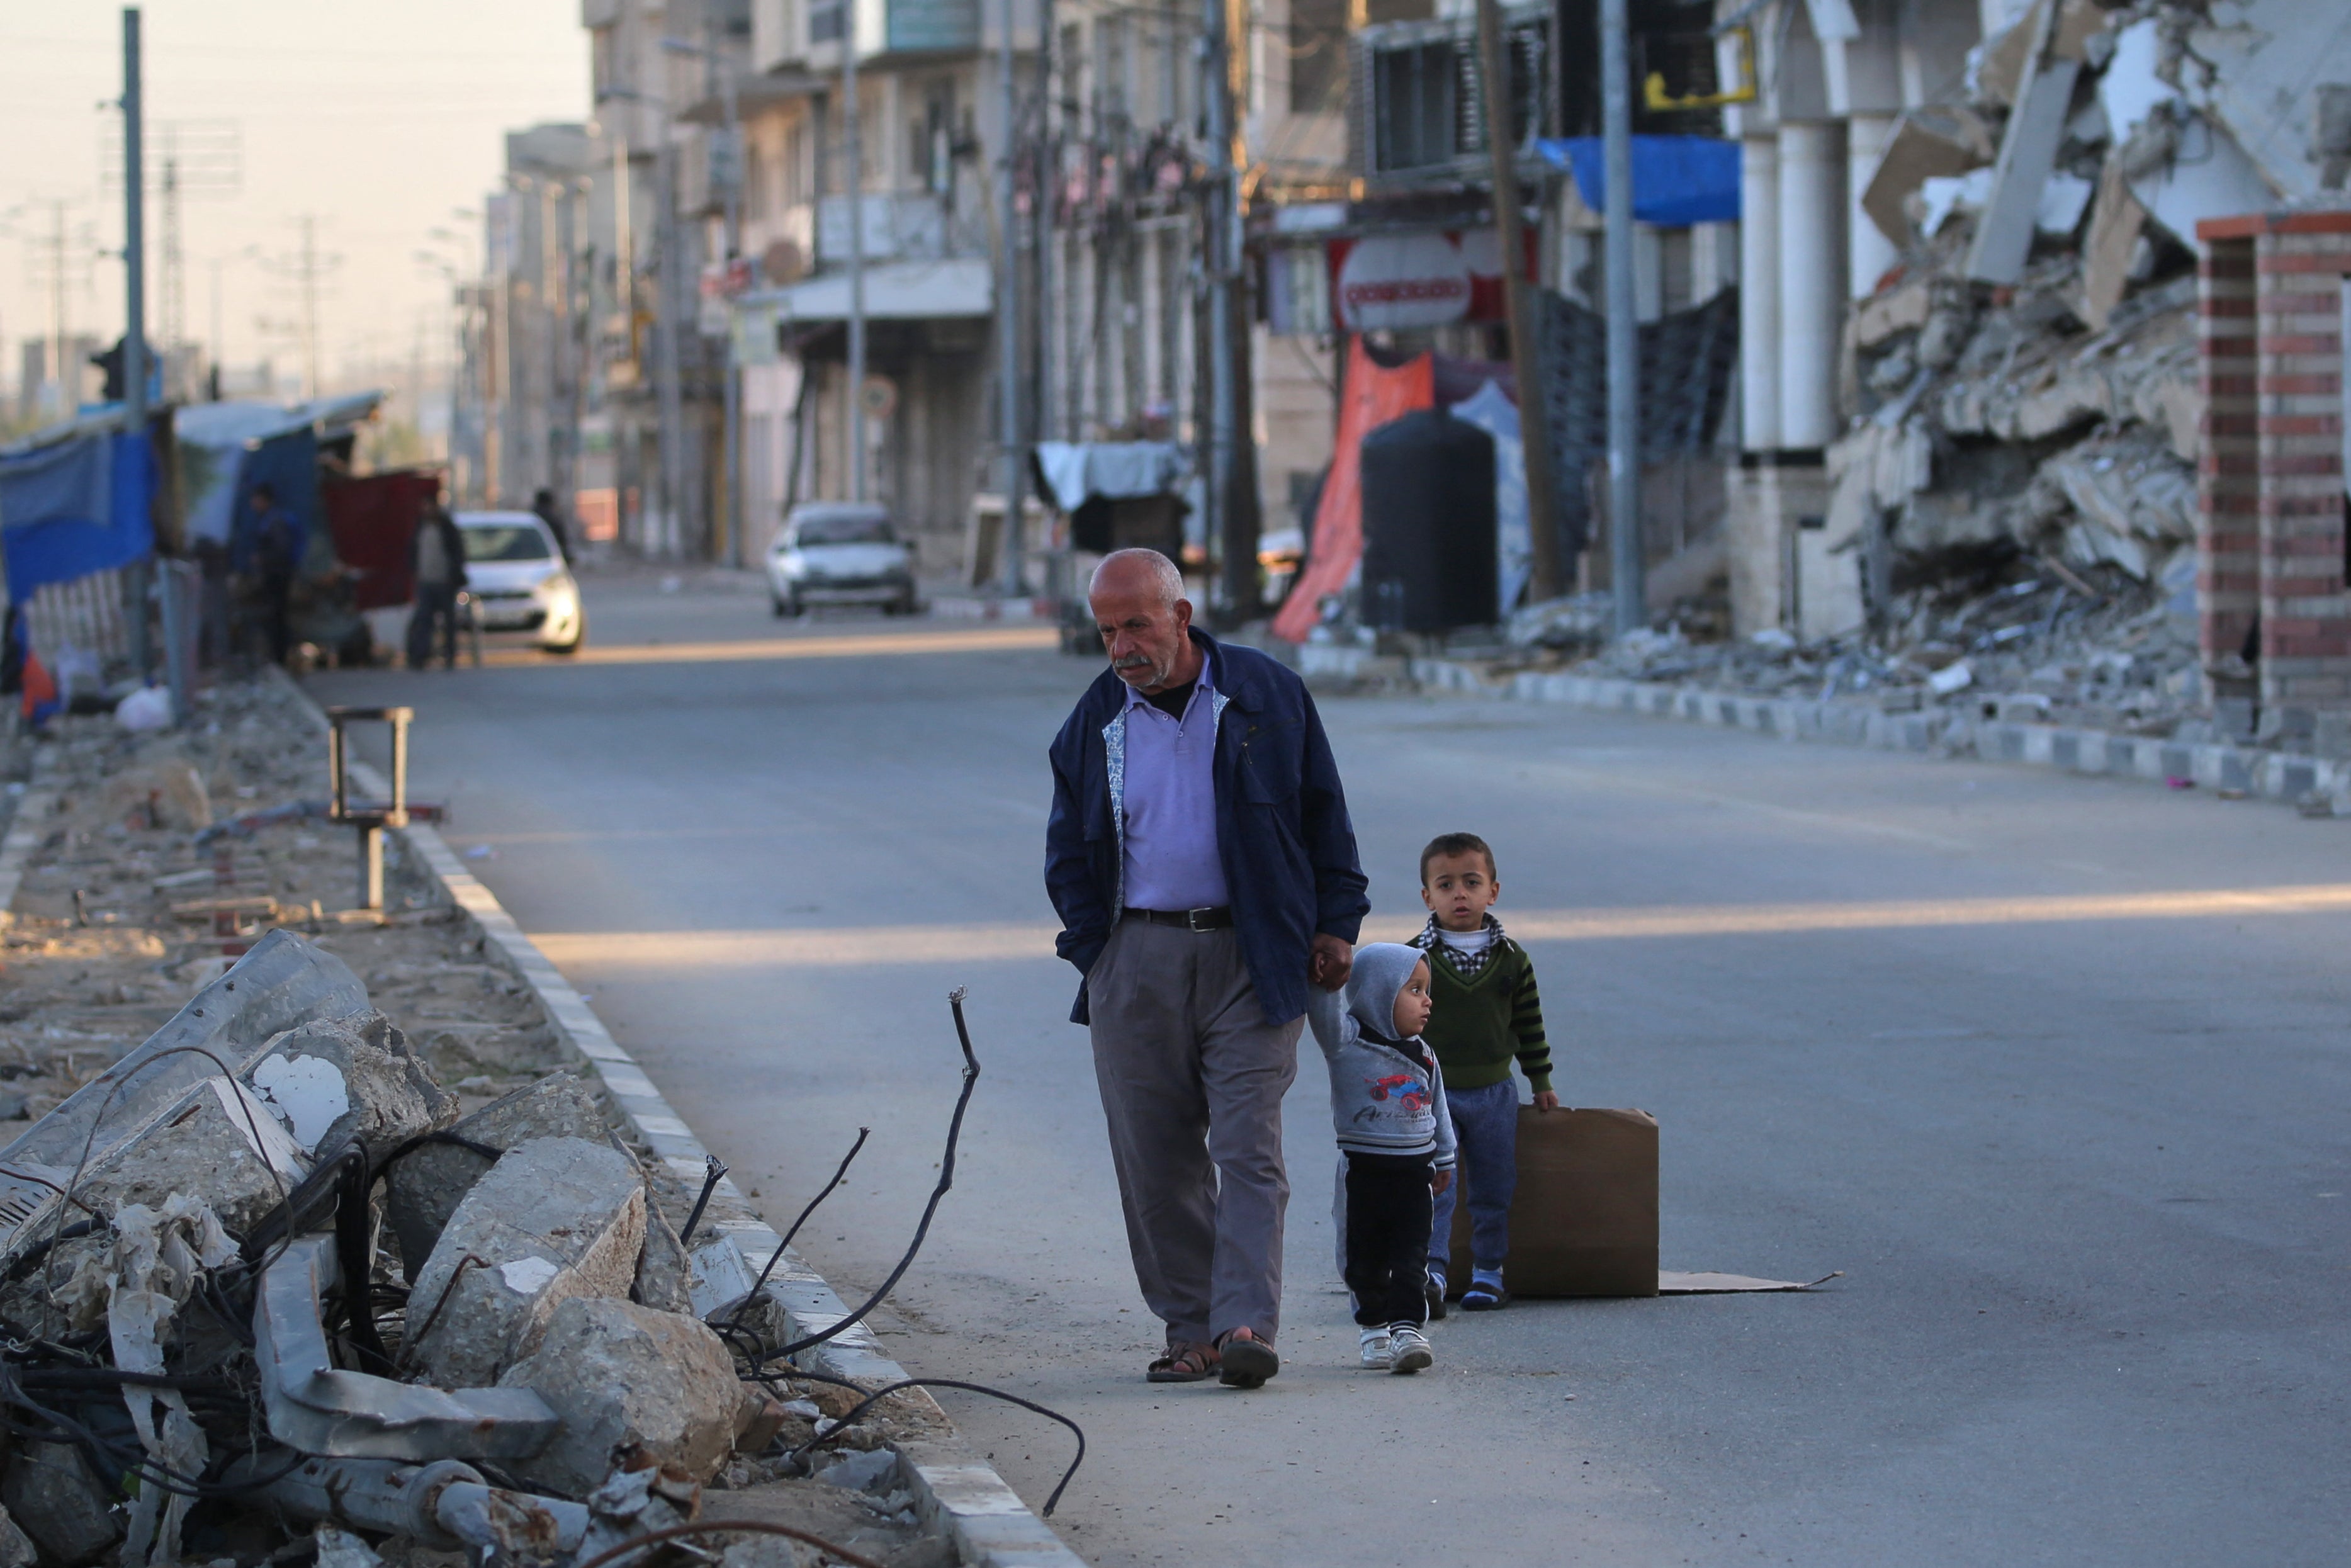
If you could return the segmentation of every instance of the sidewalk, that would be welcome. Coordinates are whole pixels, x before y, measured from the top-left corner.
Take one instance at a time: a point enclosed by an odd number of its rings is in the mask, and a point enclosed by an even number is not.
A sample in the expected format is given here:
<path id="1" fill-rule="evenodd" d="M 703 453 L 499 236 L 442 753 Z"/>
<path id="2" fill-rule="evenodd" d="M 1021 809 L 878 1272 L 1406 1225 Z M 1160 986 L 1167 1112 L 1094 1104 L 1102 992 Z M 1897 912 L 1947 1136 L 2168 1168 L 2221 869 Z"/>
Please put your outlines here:
<path id="1" fill-rule="evenodd" d="M 1342 689 L 1374 682 L 1408 682 L 1424 691 L 1476 698 L 1553 703 L 1595 710 L 1634 713 L 1746 730 L 1764 736 L 2051 768 L 2081 774 L 2136 778 L 2178 789 L 2196 788 L 2295 804 L 2308 817 L 2351 815 L 2351 761 L 2224 744 L 2202 744 L 2001 718 L 1954 708 L 1888 713 L 1869 698 L 1798 698 L 1756 696 L 1686 685 L 1549 672 L 1520 672 L 1498 677 L 1478 664 L 1458 660 L 1380 656 L 1366 649 L 1308 643 L 1289 655 L 1309 682 Z"/>

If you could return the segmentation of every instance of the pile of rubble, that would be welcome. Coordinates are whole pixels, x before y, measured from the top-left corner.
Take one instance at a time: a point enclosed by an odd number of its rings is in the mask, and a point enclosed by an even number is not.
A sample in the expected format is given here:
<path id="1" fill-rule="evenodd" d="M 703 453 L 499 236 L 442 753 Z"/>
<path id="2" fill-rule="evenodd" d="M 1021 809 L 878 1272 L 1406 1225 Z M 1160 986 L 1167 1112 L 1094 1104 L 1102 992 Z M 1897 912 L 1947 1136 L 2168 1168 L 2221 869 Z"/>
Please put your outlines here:
<path id="1" fill-rule="evenodd" d="M 1802 643 L 1775 631 L 1737 646 L 1693 646 L 1674 632 L 1610 646 L 1588 664 L 1596 673 L 1701 682 L 1737 691 L 1875 695 L 1887 706 L 1969 705 L 2141 734 L 2248 740 L 2240 715 L 2205 710 L 2195 613 L 2198 446 L 2203 409 L 2197 357 L 2196 222 L 2287 205 L 2337 203 L 2351 160 L 2351 86 L 2311 88 L 2328 76 L 2351 84 L 2351 61 L 2333 8 L 2295 0 L 2042 0 L 1973 55 L 1963 102 L 1910 112 L 1896 128 L 1862 204 L 1902 256 L 1849 317 L 1842 382 L 1849 430 L 1826 454 L 1832 490 L 1822 533 L 1805 537 L 1834 563 L 1828 591 L 1806 578 Z M 1607 637 L 1606 605 L 1569 600 L 1523 612 L 1510 639 L 1520 648 L 1583 654 Z M 2245 651 L 2215 650 L 2210 674 L 2243 678 Z"/>
<path id="2" fill-rule="evenodd" d="M 24 803 L 47 812 L 9 925 L 0 1053 L 23 1131 L 0 1152 L 0 1568 L 318 1563 L 368 1568 L 380 1560 L 637 1563 L 690 1557 L 743 1567 L 833 1561 L 943 1564 L 952 1549 L 920 1528 L 886 1440 L 939 1434 L 935 1406 L 896 1396 L 812 1452 L 862 1394 L 771 1368 L 788 1331 L 781 1310 L 694 1239 L 698 1195 L 627 1138 L 603 1095 L 565 1070 L 536 998 L 422 876 L 394 877 L 388 911 L 341 911 L 356 883 L 352 845 L 294 810 L 323 774 L 323 748 L 290 691 L 226 687 L 188 737 L 143 741 L 79 720 L 46 745 Z M 209 821 L 212 798 L 253 802 L 236 832 Z M 632 1548 L 632 1541 L 701 1520 L 709 1528 Z M 842 1544 L 828 1556 L 776 1531 Z"/>

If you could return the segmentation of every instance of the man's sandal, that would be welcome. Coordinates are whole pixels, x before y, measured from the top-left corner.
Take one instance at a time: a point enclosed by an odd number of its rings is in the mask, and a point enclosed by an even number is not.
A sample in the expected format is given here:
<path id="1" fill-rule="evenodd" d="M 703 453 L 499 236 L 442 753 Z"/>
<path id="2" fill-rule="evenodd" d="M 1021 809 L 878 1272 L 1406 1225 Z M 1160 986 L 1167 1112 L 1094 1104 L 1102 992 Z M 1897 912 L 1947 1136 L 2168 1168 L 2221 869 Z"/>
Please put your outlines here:
<path id="1" fill-rule="evenodd" d="M 1220 1358 L 1220 1382 L 1226 1385 L 1246 1389 L 1258 1387 L 1278 1373 L 1280 1362 L 1272 1345 L 1259 1338 L 1237 1338 L 1238 1331 L 1229 1331 L 1217 1343 L 1216 1349 Z"/>
<path id="2" fill-rule="evenodd" d="M 1218 1353 L 1214 1346 L 1191 1342 L 1170 1344 L 1165 1354 L 1150 1363 L 1146 1375 L 1146 1381 L 1155 1384 L 1175 1384 L 1202 1381 L 1214 1375 L 1217 1369 Z"/>
<path id="3" fill-rule="evenodd" d="M 1512 1299 L 1507 1290 L 1499 1285 L 1473 1281 L 1463 1292 L 1460 1302 L 1463 1311 L 1474 1312 L 1496 1311 L 1507 1306 Z"/>

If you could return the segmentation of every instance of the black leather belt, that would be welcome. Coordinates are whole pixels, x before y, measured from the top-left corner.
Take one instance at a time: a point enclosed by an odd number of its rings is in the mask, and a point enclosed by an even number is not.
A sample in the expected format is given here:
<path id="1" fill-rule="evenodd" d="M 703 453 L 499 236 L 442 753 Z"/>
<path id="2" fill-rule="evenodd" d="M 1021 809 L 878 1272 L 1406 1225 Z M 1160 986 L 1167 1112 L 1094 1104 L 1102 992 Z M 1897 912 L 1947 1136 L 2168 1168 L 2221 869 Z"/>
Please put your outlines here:
<path id="1" fill-rule="evenodd" d="M 1142 919 L 1151 924 L 1179 927 L 1196 932 L 1204 932 L 1229 928 L 1235 924 L 1230 907 L 1209 907 L 1181 911 L 1161 911 L 1129 906 L 1124 909 L 1125 916 Z"/>

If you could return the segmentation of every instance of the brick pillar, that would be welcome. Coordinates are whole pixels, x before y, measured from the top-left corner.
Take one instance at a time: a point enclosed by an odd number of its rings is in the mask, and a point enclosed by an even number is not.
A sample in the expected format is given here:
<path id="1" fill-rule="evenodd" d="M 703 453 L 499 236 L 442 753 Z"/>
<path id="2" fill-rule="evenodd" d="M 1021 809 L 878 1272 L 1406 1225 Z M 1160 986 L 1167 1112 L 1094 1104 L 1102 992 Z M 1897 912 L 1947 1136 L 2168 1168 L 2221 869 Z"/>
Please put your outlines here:
<path id="1" fill-rule="evenodd" d="M 2199 601 L 2202 660 L 2206 670 L 2241 650 L 2258 607 L 2260 586 L 2259 466 L 2256 371 L 2254 239 L 2250 235 L 2230 236 L 2205 235 L 2205 253 L 2199 267 L 2199 376 L 2206 404 L 2198 468 L 2200 524 L 2199 545 Z"/>
<path id="2" fill-rule="evenodd" d="M 2351 600 L 2346 596 L 2345 495 L 2342 469 L 2343 352 L 2341 335 L 2341 278 L 2351 270 L 2351 213 L 2333 212 L 2283 215 L 2256 240 L 2262 621 L 2261 700 L 2264 710 L 2340 708 L 2351 705 Z"/>

